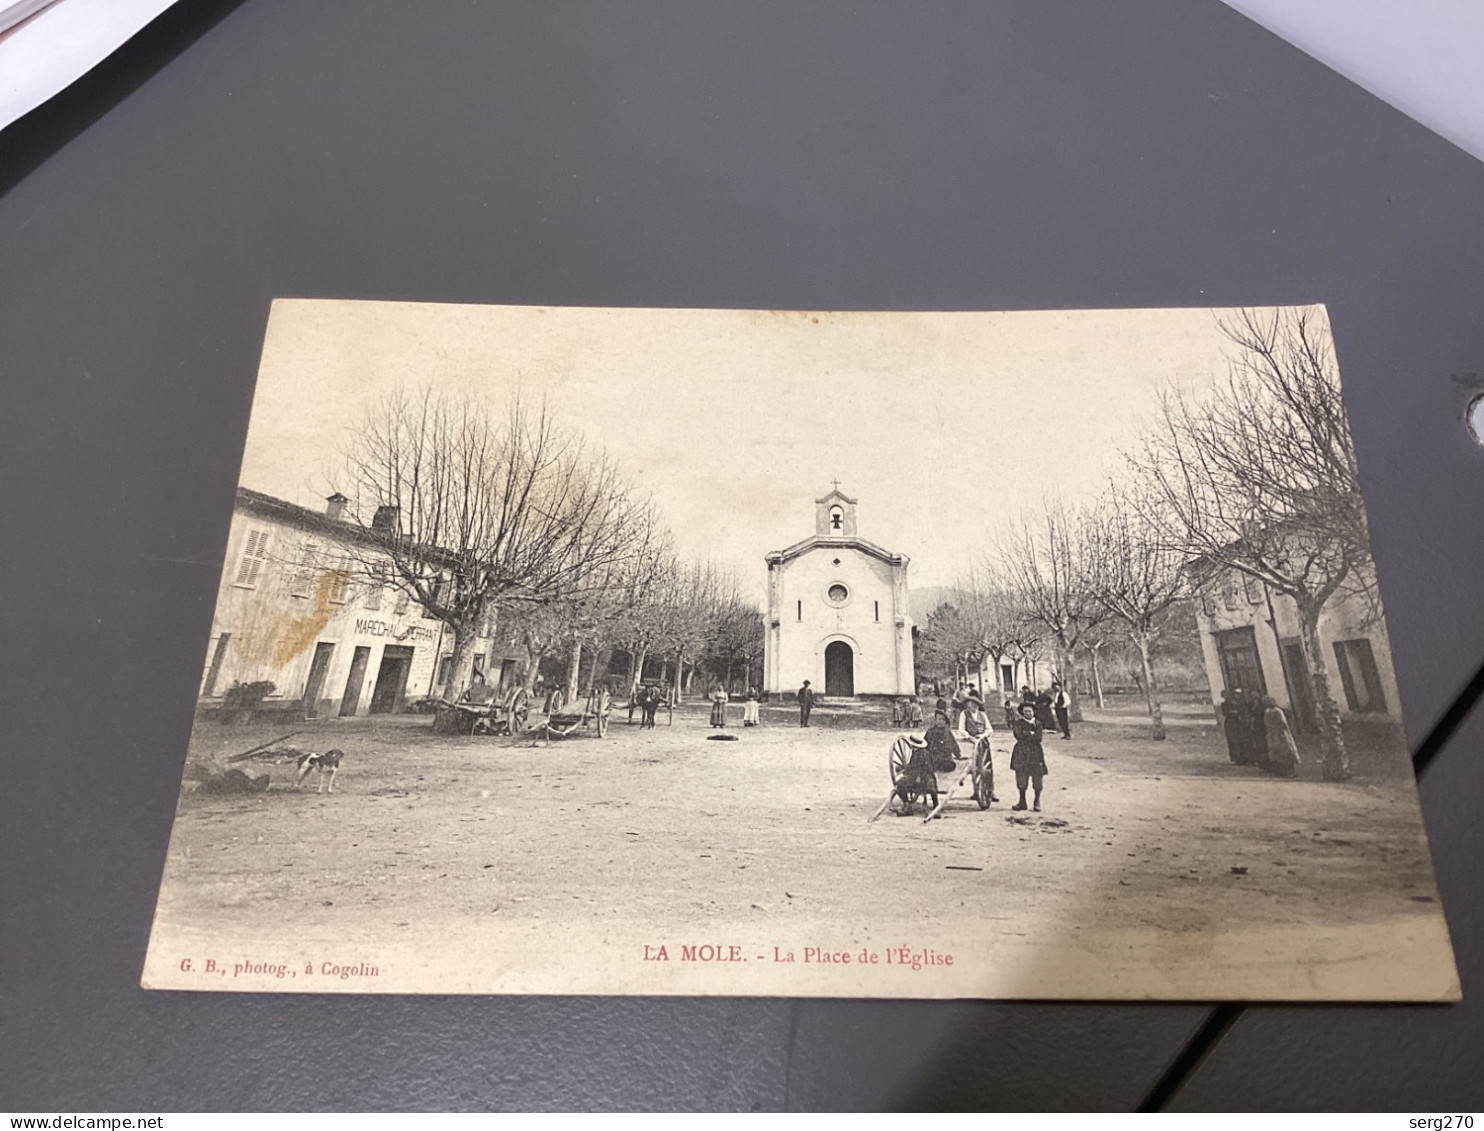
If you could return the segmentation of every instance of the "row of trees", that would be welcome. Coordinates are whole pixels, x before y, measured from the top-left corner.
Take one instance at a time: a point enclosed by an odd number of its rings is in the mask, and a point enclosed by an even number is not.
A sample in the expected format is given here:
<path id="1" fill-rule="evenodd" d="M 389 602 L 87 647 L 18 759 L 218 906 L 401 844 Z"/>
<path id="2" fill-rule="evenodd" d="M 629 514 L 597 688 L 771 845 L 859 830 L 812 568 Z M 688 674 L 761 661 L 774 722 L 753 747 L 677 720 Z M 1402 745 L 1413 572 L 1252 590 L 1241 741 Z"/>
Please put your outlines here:
<path id="1" fill-rule="evenodd" d="M 1220 325 L 1230 345 L 1225 377 L 1200 397 L 1172 384 L 1162 397 L 1158 418 L 1129 449 L 1124 470 L 1093 505 L 1071 507 L 1054 498 L 1009 523 L 979 568 L 958 585 L 951 630 L 940 645 L 963 654 L 964 661 L 1028 656 L 1028 649 L 1049 650 L 1075 701 L 1078 653 L 1095 652 L 1110 625 L 1139 655 L 1154 739 L 1165 736 L 1153 651 L 1191 595 L 1232 571 L 1266 585 L 1270 593 L 1291 598 L 1298 613 L 1303 653 L 1317 709 L 1325 778 L 1342 781 L 1349 773 L 1338 709 L 1319 637 L 1320 614 L 1339 593 L 1364 592 L 1374 597 L 1373 569 L 1355 456 L 1326 325 L 1319 310 L 1244 311 Z M 927 636 L 951 627 L 930 617 Z"/>
<path id="2" fill-rule="evenodd" d="M 478 640 L 496 633 L 521 640 L 528 654 L 528 687 L 547 657 L 566 654 L 568 695 L 575 695 L 584 647 L 607 653 L 616 647 L 630 654 L 630 685 L 642 678 L 646 657 L 671 655 L 681 688 L 702 658 L 727 670 L 761 661 L 762 615 L 740 598 L 737 580 L 709 565 L 683 562 L 649 500 L 639 497 L 612 460 L 559 427 L 544 403 L 534 408 L 515 395 L 501 412 L 472 397 L 452 397 L 427 389 L 396 391 L 370 406 L 344 446 L 341 489 L 352 497 L 347 516 L 361 527 L 354 548 L 361 573 L 405 592 L 447 628 L 453 639 L 452 661 L 443 693 L 455 696 L 470 684 Z"/>

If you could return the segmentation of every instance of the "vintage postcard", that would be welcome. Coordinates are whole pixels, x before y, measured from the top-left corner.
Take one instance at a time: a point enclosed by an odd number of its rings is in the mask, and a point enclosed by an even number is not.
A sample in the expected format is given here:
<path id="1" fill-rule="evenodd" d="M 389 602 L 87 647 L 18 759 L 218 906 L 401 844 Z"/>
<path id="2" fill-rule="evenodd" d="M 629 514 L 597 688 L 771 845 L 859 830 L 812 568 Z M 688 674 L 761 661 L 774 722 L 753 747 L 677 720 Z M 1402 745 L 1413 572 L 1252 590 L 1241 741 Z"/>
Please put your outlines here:
<path id="1" fill-rule="evenodd" d="M 1331 333 L 1323 307 L 982 313 L 898 313 L 500 307 L 283 299 L 272 310 L 143 985 L 158 989 L 325 992 L 690 994 L 1042 999 L 1457 1000 L 1460 988 L 1423 830 Z"/>

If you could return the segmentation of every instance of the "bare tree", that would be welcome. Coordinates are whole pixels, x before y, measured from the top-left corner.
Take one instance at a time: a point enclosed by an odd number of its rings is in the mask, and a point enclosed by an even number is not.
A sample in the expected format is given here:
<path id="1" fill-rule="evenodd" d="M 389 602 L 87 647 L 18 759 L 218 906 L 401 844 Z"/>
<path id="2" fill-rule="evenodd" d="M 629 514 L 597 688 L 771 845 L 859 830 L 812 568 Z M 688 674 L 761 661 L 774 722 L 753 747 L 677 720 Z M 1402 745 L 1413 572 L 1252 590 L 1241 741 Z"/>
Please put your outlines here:
<path id="1" fill-rule="evenodd" d="M 1077 649 L 1086 632 L 1107 618 L 1107 610 L 1095 597 L 1090 573 L 1087 549 L 1082 540 L 1083 520 L 1058 500 L 1046 500 L 1038 512 L 1026 513 L 1009 525 L 997 552 L 999 571 L 1020 608 L 1021 618 L 1053 644 L 1059 677 L 1069 697 L 1071 719 L 1081 721 L 1080 700 L 1075 677 Z"/>
<path id="2" fill-rule="evenodd" d="M 532 409 L 515 395 L 500 415 L 476 399 L 445 396 L 427 388 L 395 392 L 373 404 L 343 446 L 344 468 L 354 495 L 362 537 L 355 542 L 370 568 L 390 562 L 390 582 L 407 593 L 454 634 L 453 662 L 445 694 L 458 694 L 468 683 L 479 630 L 505 609 L 580 598 L 607 581 L 613 569 L 636 554 L 635 516 L 646 507 L 632 499 L 615 465 L 604 456 L 586 453 L 579 439 L 558 429 L 544 404 Z"/>
<path id="3" fill-rule="evenodd" d="M 1207 399 L 1198 401 L 1178 389 L 1165 395 L 1159 426 L 1133 460 L 1147 478 L 1172 538 L 1192 559 L 1197 575 L 1208 579 L 1233 569 L 1292 599 L 1299 613 L 1302 649 L 1314 691 L 1326 780 L 1346 780 L 1350 774 L 1339 717 L 1317 628 L 1325 605 L 1344 588 L 1369 584 L 1371 556 L 1354 450 L 1322 309 L 1244 311 L 1221 325 L 1232 346 L 1226 378 Z"/>
<path id="4" fill-rule="evenodd" d="M 1090 586 L 1095 600 L 1117 620 L 1139 653 L 1143 676 L 1142 683 L 1155 741 L 1167 738 L 1151 655 L 1152 647 L 1166 621 L 1165 613 L 1187 593 L 1184 555 L 1162 539 L 1150 516 L 1156 513 L 1157 501 L 1145 500 L 1142 507 L 1129 497 L 1126 488 L 1113 487 L 1086 519 L 1084 538 L 1088 558 Z"/>
<path id="5" fill-rule="evenodd" d="M 727 610 L 740 602 L 738 581 L 735 576 L 709 562 L 694 563 L 679 572 L 673 607 L 669 610 L 667 642 L 675 657 L 675 696 L 678 703 L 690 687 L 687 671 L 688 660 L 692 676 L 702 653 L 714 636 L 716 626 Z"/>
<path id="6" fill-rule="evenodd" d="M 1000 683 L 999 669 L 1006 658 L 1016 661 L 1026 661 L 1036 632 L 1025 619 L 1022 608 L 1003 577 L 998 576 L 989 562 L 981 562 L 956 583 L 965 617 L 978 639 L 977 665 L 982 669 L 985 659 L 995 666 L 995 682 Z M 1014 696 L 1017 688 L 1001 687 L 1003 693 Z"/>

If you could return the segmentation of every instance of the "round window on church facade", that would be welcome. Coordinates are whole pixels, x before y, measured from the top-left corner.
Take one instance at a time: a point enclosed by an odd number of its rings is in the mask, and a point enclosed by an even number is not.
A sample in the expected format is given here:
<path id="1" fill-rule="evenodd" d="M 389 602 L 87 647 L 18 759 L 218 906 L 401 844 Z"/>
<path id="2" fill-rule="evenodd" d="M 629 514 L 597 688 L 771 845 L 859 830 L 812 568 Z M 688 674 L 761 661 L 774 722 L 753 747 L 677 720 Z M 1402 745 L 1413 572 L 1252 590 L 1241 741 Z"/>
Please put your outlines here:
<path id="1" fill-rule="evenodd" d="M 845 604 L 849 597 L 849 590 L 844 584 L 836 582 L 828 587 L 827 596 L 830 602 L 837 605 Z"/>

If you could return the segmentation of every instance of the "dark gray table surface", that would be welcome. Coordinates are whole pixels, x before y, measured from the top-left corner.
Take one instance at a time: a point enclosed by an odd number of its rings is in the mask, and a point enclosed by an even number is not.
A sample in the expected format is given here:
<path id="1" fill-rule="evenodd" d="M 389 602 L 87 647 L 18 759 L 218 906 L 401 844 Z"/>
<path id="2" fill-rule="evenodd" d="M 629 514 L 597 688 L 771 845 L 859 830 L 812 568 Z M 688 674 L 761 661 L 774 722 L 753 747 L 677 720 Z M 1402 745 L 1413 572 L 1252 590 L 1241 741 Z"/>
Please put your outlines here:
<path id="1" fill-rule="evenodd" d="M 1138 1107 L 1152 1093 L 1176 1107 L 1479 1107 L 1481 886 L 1475 881 L 1484 711 L 1475 711 L 1436 753 L 1422 795 L 1467 995 L 1458 1008 L 1250 1008 L 1234 1018 L 1192 1072 L 1167 1073 L 1210 1015 L 1205 1006 L 526 998 L 327 998 L 143 993 L 137 986 L 208 630 L 267 307 L 276 295 L 509 303 L 807 308 L 972 309 L 1328 302 L 1354 426 L 1411 740 L 1420 744 L 1456 703 L 1484 659 L 1482 452 L 1464 434 L 1460 410 L 1484 369 L 1484 167 L 1214 0 L 692 3 L 183 1 L 96 72 L 0 136 L 0 508 L 4 532 L 0 593 L 0 1108 L 41 1109 Z"/>

